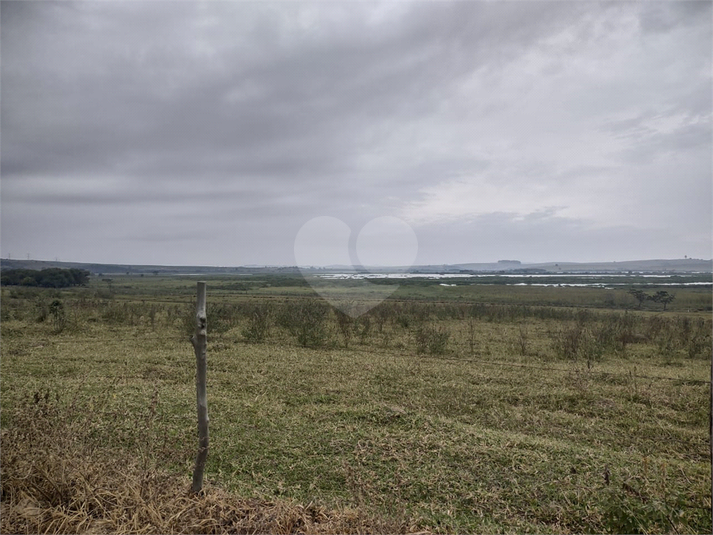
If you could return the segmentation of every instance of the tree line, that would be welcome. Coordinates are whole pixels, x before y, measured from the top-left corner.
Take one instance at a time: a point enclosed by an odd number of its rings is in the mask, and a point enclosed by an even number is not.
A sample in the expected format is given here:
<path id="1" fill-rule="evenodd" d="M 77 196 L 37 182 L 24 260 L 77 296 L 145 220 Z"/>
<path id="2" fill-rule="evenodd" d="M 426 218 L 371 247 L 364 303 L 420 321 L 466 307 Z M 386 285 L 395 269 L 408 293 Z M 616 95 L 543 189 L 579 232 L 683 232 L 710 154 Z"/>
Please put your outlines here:
<path id="1" fill-rule="evenodd" d="M 19 269 L 4 270 L 0 278 L 0 283 L 4 286 L 14 285 L 31 286 L 51 288 L 62 288 L 74 286 L 86 285 L 89 280 L 90 272 L 86 270 L 74 268 L 67 269 L 55 268 L 48 268 L 43 270 Z"/>
<path id="2" fill-rule="evenodd" d="M 670 294 L 666 291 L 661 290 L 652 295 L 648 294 L 642 290 L 638 289 L 632 289 L 628 291 L 638 302 L 638 308 L 641 309 L 643 302 L 649 300 L 663 305 L 663 310 L 665 311 L 668 304 L 672 302 L 675 298 L 675 294 Z"/>

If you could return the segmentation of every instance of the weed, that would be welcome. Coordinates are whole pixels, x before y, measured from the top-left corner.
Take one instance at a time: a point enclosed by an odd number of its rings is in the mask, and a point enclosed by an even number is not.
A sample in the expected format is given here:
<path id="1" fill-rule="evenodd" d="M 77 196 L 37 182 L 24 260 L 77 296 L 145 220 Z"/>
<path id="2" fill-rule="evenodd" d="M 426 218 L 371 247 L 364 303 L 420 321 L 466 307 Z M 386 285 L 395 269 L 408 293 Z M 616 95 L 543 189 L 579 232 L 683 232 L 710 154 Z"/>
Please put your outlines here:
<path id="1" fill-rule="evenodd" d="M 49 307 L 45 299 L 39 296 L 35 299 L 35 322 L 41 323 L 45 321 L 48 317 L 50 313 Z"/>
<path id="2" fill-rule="evenodd" d="M 230 330 L 237 325 L 239 313 L 238 309 L 234 304 L 218 303 L 207 306 L 207 324 L 210 332 L 215 333 L 224 333 Z"/>
<path id="3" fill-rule="evenodd" d="M 297 301 L 288 301 L 283 304 L 278 317 L 278 324 L 286 329 L 293 335 L 300 346 L 305 347 L 320 347 L 326 342 L 327 333 L 325 324 L 329 307 L 325 302 L 315 299 L 305 299 Z"/>
<path id="4" fill-rule="evenodd" d="M 335 313 L 338 329 L 342 337 L 345 349 L 349 347 L 350 342 L 354 336 L 356 323 L 352 317 L 336 308 Z"/>
<path id="5" fill-rule="evenodd" d="M 367 344 L 371 333 L 372 325 L 371 317 L 366 314 L 359 317 L 357 321 L 356 327 L 361 344 Z"/>
<path id="6" fill-rule="evenodd" d="M 579 322 L 577 322 L 550 332 L 551 344 L 555 353 L 559 358 L 571 361 L 584 360 L 590 368 L 593 362 L 601 360 L 604 350 L 605 345 L 604 340 L 609 340 L 610 333 L 588 327 Z"/>
<path id="7" fill-rule="evenodd" d="M 409 294 L 382 303 L 382 311 L 347 320 L 327 307 L 323 314 L 306 315 L 301 307 L 316 301 L 305 284 L 278 285 L 283 275 L 249 282 L 249 295 L 229 290 L 209 295 L 208 309 L 222 309 L 224 330 L 213 337 L 208 352 L 208 382 L 212 437 L 205 496 L 187 496 L 195 451 L 195 374 L 193 350 L 176 332 L 185 316 L 189 334 L 195 330 L 194 279 L 152 277 L 114 285 L 115 298 L 96 300 L 93 287 L 63 291 L 61 297 L 42 290 L 11 298 L 3 287 L 1 434 L 2 532 L 357 532 L 588 532 L 627 531 L 711 533 L 708 417 L 711 322 L 709 316 L 681 313 L 681 306 L 706 307 L 711 299 L 703 291 L 681 290 L 664 317 L 645 302 L 642 313 L 601 309 L 605 292 L 465 285 L 458 296 L 444 300 L 438 286 L 404 285 Z M 235 344 L 231 329 L 249 327 L 252 304 L 272 310 L 271 329 L 259 345 Z M 82 330 L 65 329 L 60 337 L 48 336 L 52 316 L 36 324 L 35 300 L 61 300 L 68 325 L 82 322 Z M 297 326 L 303 316 L 316 317 L 325 351 L 302 349 Z M 676 366 L 666 366 L 658 356 L 664 339 L 674 352 Z M 403 349 L 414 348 L 420 330 L 422 359 Z M 528 357 L 519 356 L 520 324 Z M 569 362 L 545 362 L 540 358 L 555 354 Z M 621 307 L 629 297 L 623 290 L 614 301 Z M 488 302 L 464 302 L 476 295 L 487 297 Z M 208 288 L 234 284 L 226 277 Z"/>
<path id="8" fill-rule="evenodd" d="M 518 332 L 516 341 L 516 345 L 519 355 L 523 356 L 527 355 L 528 351 L 528 343 L 529 335 L 527 327 L 525 324 L 520 324 L 518 327 Z"/>
<path id="9" fill-rule="evenodd" d="M 64 329 L 66 327 L 67 321 L 63 302 L 58 299 L 54 299 L 50 304 L 48 308 L 48 313 L 52 320 L 53 328 L 55 333 L 61 333 Z"/>
<path id="10" fill-rule="evenodd" d="M 567 360 L 576 360 L 579 352 L 580 342 L 584 328 L 580 323 L 575 323 L 568 326 L 559 328 L 551 333 L 552 344 L 556 355 L 560 358 Z"/>
<path id="11" fill-rule="evenodd" d="M 417 354 L 441 355 L 445 353 L 450 339 L 450 332 L 445 326 L 437 326 L 422 324 L 414 331 L 414 337 L 416 344 Z"/>
<path id="12" fill-rule="evenodd" d="M 252 305 L 248 310 L 247 315 L 248 324 L 243 329 L 242 333 L 245 339 L 250 342 L 263 342 L 267 337 L 270 330 L 272 319 L 272 307 L 268 304 L 261 303 Z"/>
<path id="13" fill-rule="evenodd" d="M 469 351 L 471 355 L 475 354 L 476 346 L 476 335 L 475 322 L 472 317 L 467 319 L 467 323 L 468 329 L 467 339 Z"/>

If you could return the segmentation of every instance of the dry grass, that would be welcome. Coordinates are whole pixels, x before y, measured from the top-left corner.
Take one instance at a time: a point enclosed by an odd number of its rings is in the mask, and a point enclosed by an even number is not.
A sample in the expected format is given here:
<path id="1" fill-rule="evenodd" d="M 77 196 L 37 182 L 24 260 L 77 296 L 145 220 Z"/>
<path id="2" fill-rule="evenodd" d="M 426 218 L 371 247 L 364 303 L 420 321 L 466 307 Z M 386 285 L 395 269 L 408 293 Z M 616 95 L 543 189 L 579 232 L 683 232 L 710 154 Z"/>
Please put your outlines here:
<path id="1" fill-rule="evenodd" d="M 195 449 L 195 356 L 181 324 L 189 305 L 165 293 L 101 301 L 70 292 L 63 296 L 68 323 L 63 330 L 37 316 L 37 302 L 55 298 L 54 294 L 12 298 L 2 291 L 2 452 L 1 531 L 18 533 L 103 532 L 397 532 L 430 531 L 442 533 L 710 533 L 709 391 L 711 318 L 669 311 L 665 314 L 518 305 L 519 291 L 500 288 L 505 304 L 414 301 L 389 303 L 357 321 L 338 323 L 339 317 L 329 316 L 317 343 L 305 344 L 275 321 L 290 298 L 217 295 L 209 310 L 209 371 L 211 438 L 205 495 L 195 497 L 188 494 Z M 250 315 L 259 304 L 271 310 L 264 336 L 249 335 Z M 418 334 L 427 327 L 445 340 L 420 352 Z M 571 295 L 560 287 L 551 296 Z"/>
<path id="2" fill-rule="evenodd" d="M 58 397 L 45 393 L 26 401 L 13 415 L 16 425 L 2 430 L 1 466 L 2 470 L 2 492 L 0 527 L 1 533 L 74 533 L 81 534 L 104 533 L 194 533 L 198 534 L 231 533 L 403 533 L 418 530 L 404 521 L 376 518 L 356 509 L 330 510 L 316 504 L 302 505 L 289 500 L 242 499 L 208 483 L 200 495 L 191 495 L 189 477 L 181 477 L 144 464 L 140 455 L 131 458 L 126 452 L 97 446 L 87 432 L 89 428 L 74 405 L 63 404 Z"/>

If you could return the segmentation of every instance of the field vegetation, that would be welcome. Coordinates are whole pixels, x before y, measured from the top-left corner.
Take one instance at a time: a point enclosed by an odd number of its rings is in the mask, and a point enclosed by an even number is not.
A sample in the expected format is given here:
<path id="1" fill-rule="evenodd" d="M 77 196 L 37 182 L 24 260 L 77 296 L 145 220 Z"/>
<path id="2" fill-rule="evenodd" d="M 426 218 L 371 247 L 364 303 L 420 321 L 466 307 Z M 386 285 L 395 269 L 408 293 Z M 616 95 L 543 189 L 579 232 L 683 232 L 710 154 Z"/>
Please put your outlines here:
<path id="1" fill-rule="evenodd" d="M 651 296 L 663 289 L 676 296 L 664 306 L 652 300 L 637 301 L 627 288 L 536 287 L 460 283 L 445 288 L 436 281 L 408 280 L 387 300 L 355 318 L 328 305 L 301 276 L 208 277 L 208 395 L 211 440 L 204 493 L 195 497 L 188 493 L 196 450 L 195 359 L 189 337 L 195 326 L 195 277 L 118 276 L 67 289 L 3 287 L 1 306 L 1 532 L 6 533 L 436 532 L 641 533 L 711 533 L 710 399 L 711 333 L 711 288 L 644 288 Z M 364 281 L 345 281 L 339 290 L 343 304 L 359 295 Z"/>

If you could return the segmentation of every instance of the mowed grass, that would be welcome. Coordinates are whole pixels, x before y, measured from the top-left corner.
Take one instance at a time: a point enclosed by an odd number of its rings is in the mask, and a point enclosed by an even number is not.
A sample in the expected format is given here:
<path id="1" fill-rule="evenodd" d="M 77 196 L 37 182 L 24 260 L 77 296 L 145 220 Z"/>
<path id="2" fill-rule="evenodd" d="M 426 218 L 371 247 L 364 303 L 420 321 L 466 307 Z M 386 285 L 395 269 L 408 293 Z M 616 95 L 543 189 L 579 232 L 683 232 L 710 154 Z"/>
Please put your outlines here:
<path id="1" fill-rule="evenodd" d="M 244 316 L 232 327 L 208 336 L 208 390 L 211 442 L 206 475 L 208 484 L 243 499 L 317 505 L 332 510 L 349 510 L 398 523 L 371 523 L 372 528 L 448 532 L 650 532 L 705 533 L 711 531 L 710 455 L 708 430 L 710 358 L 691 358 L 684 348 L 649 339 L 620 351 L 606 349 L 591 359 L 562 359 L 553 348 L 556 333 L 570 322 L 534 316 L 510 320 L 438 319 L 434 316 L 416 323 L 388 321 L 347 342 L 331 322 L 320 348 L 301 347 L 289 333 L 273 324 L 263 343 L 246 343 Z M 57 417 L 80 421 L 80 437 L 97 452 L 106 450 L 135 459 L 141 469 L 185 476 L 187 490 L 197 444 L 193 350 L 180 320 L 160 311 L 152 323 L 145 316 L 132 321 L 89 310 L 61 333 L 48 321 L 40 323 L 14 315 L 3 321 L 1 366 L 3 453 L 33 445 L 8 443 L 9 434 L 28 408 L 53 404 Z M 417 326 L 432 325 L 450 334 L 443 351 L 420 351 L 416 340 Z"/>

